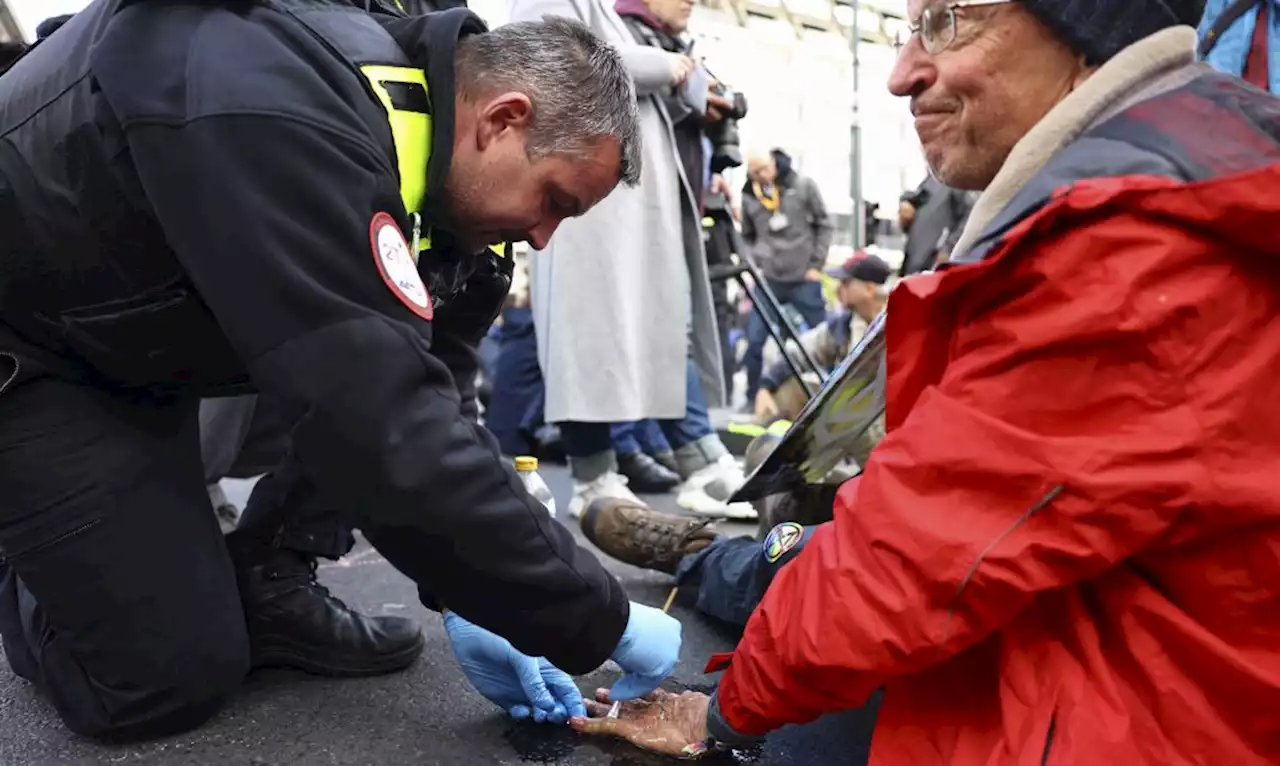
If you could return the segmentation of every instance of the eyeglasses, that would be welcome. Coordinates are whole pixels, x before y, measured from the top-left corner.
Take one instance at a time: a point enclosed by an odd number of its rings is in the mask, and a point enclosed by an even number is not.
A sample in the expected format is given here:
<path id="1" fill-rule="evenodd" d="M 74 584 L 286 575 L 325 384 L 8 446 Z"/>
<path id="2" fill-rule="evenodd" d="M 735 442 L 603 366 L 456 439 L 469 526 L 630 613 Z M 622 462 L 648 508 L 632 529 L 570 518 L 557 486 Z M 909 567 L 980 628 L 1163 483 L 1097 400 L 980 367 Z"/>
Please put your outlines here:
<path id="1" fill-rule="evenodd" d="M 962 8 L 1001 5 L 1015 0 L 957 0 L 946 4 L 928 8 L 923 11 L 918 20 L 908 27 L 912 35 L 918 34 L 925 51 L 931 55 L 939 53 L 951 46 L 956 39 L 957 25 L 956 10 Z"/>

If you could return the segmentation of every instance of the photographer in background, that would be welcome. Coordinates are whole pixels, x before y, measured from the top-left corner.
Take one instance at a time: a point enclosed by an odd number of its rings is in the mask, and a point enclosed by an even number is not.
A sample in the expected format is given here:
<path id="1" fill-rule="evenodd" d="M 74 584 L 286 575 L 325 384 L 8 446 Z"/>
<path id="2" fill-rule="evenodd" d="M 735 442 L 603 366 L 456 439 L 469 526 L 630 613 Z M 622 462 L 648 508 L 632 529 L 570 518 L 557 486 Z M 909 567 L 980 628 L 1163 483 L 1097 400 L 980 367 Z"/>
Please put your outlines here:
<path id="1" fill-rule="evenodd" d="M 900 199 L 899 221 L 906 238 L 904 258 L 900 274 L 904 276 L 932 269 L 949 258 L 951 250 L 958 240 L 978 195 L 974 192 L 950 188 L 929 174 L 915 190 L 904 193 Z"/>
<path id="2" fill-rule="evenodd" d="M 719 173 L 712 174 L 704 200 L 702 224 L 704 246 L 708 263 L 713 268 L 732 264 L 737 251 L 738 239 L 734 236 L 737 225 L 737 215 L 731 199 L 729 185 Z M 719 331 L 727 401 L 733 401 L 734 379 L 737 367 L 736 355 L 733 348 L 732 337 L 735 330 L 741 329 L 742 320 L 736 303 L 730 295 L 728 280 L 723 279 L 712 282 L 713 299 Z M 715 144 L 708 138 L 704 143 L 710 153 L 715 151 Z"/>
<path id="3" fill-rule="evenodd" d="M 822 286 L 822 275 L 833 236 L 833 227 L 820 191 L 814 181 L 797 173 L 793 167 L 791 157 L 779 148 L 767 154 L 754 155 L 748 159 L 748 179 L 743 189 L 742 218 L 743 236 L 750 249 L 750 254 L 782 306 L 791 306 L 801 314 L 808 329 L 816 327 L 827 318 Z M 769 337 L 768 328 L 757 309 L 748 318 L 748 346 L 745 356 L 748 401 L 754 401 L 758 392 L 763 366 L 763 352 Z"/>

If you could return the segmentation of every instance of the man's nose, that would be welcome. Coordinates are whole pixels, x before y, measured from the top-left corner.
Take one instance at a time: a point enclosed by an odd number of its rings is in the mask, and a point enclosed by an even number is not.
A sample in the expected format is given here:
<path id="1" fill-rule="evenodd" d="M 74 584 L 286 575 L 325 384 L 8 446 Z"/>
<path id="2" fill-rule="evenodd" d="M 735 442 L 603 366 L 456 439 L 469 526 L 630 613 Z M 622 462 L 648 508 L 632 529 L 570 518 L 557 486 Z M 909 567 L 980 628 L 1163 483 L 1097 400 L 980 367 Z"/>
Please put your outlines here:
<path id="1" fill-rule="evenodd" d="M 918 35 L 912 35 L 901 49 L 888 81 L 888 88 L 891 94 L 900 97 L 912 97 L 929 88 L 936 79 L 936 68 L 932 57 L 924 49 Z"/>
<path id="2" fill-rule="evenodd" d="M 536 250 L 541 250 L 545 249 L 550 239 L 560 224 L 563 219 L 556 218 L 545 220 L 537 226 L 529 230 L 528 235 L 528 242 L 531 247 Z"/>

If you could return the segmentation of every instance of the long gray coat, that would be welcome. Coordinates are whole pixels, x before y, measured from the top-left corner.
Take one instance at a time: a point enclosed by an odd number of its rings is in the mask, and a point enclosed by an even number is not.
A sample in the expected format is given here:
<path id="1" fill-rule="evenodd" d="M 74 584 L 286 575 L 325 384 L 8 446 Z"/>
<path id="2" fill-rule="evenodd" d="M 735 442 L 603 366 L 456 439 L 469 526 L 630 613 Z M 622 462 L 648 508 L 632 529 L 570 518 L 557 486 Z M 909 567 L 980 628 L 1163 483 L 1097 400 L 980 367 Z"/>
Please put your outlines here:
<path id="1" fill-rule="evenodd" d="M 563 223 L 545 250 L 531 254 L 531 300 L 538 341 L 539 360 L 546 383 L 546 421 L 618 422 L 649 418 L 678 419 L 685 415 L 686 365 L 692 328 L 692 350 L 709 403 L 714 407 L 724 400 L 723 372 L 698 210 L 678 157 L 669 115 L 655 94 L 670 82 L 669 53 L 637 44 L 609 0 L 511 0 L 511 21 L 539 20 L 546 14 L 577 19 L 621 51 L 638 90 L 644 166 L 640 185 L 634 189 L 619 188 L 586 215 Z"/>

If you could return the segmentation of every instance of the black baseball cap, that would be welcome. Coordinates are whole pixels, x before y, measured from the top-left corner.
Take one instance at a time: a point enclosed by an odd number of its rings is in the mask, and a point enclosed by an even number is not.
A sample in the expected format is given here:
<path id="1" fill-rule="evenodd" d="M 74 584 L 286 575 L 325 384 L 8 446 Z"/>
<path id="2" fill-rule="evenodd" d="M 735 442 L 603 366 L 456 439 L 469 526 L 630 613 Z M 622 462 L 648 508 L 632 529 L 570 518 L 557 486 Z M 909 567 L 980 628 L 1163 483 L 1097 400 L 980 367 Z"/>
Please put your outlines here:
<path id="1" fill-rule="evenodd" d="M 827 270 L 826 274 L 841 281 L 858 280 L 883 285 L 887 283 L 890 278 L 892 271 L 889 265 L 882 259 L 865 251 L 858 251 L 840 266 L 832 269 Z"/>

